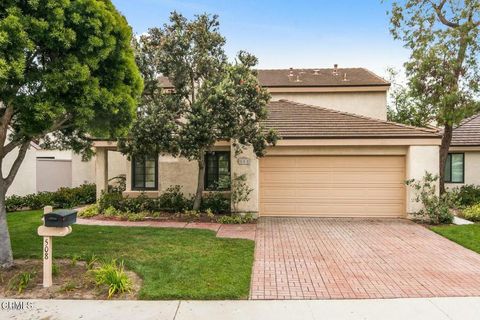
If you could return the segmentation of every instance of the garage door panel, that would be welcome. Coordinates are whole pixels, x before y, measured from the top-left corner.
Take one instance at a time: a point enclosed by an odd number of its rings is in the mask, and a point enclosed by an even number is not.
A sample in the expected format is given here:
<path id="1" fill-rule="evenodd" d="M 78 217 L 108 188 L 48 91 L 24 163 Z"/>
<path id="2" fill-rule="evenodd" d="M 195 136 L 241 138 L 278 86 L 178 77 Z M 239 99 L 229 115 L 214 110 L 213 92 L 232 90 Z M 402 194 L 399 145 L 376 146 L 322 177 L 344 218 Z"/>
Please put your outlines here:
<path id="1" fill-rule="evenodd" d="M 405 212 L 405 159 L 401 156 L 273 156 L 260 159 L 260 215 L 301 215 L 334 216 L 404 216 Z"/>
<path id="2" fill-rule="evenodd" d="M 272 199 L 292 198 L 295 199 L 315 198 L 322 199 L 360 199 L 367 197 L 370 199 L 383 199 L 386 201 L 392 201 L 395 199 L 399 199 L 397 194 L 404 192 L 404 188 L 399 186 L 376 188 L 371 187 L 353 188 L 347 185 L 344 187 L 333 188 L 329 187 L 296 188 L 292 187 L 286 188 L 278 188 L 274 187 L 268 188 L 262 188 L 260 195 L 265 201 Z"/>
<path id="3" fill-rule="evenodd" d="M 272 172 L 261 174 L 261 181 L 266 186 L 280 183 L 289 184 L 318 184 L 327 182 L 348 183 L 368 184 L 373 183 L 385 183 L 385 181 L 396 181 L 397 184 L 403 179 L 404 175 L 403 171 L 389 172 L 322 172 L 291 172 L 288 171 L 284 172 Z"/>

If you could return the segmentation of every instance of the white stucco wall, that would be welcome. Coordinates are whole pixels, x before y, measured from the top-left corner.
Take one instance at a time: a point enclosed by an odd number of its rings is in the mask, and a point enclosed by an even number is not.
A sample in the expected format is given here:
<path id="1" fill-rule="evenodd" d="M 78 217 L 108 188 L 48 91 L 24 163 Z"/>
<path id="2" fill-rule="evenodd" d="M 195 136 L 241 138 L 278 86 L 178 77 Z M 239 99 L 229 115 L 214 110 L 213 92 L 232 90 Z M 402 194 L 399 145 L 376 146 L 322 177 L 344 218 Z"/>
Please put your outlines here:
<path id="1" fill-rule="evenodd" d="M 89 161 L 83 161 L 82 156 L 74 153 L 72 153 L 72 186 L 78 186 L 82 184 L 89 183 L 95 183 L 95 156 Z M 120 175 L 126 175 L 127 172 L 125 163 L 127 158 L 119 152 L 109 150 L 108 153 L 108 178 L 110 179 L 116 177 Z"/>
<path id="2" fill-rule="evenodd" d="M 411 179 L 420 180 L 424 177 L 426 172 L 431 173 L 435 175 L 439 174 L 439 146 L 410 146 L 407 153 L 406 164 L 406 175 L 407 180 Z M 408 213 L 412 213 L 416 212 L 422 208 L 422 204 L 415 202 L 415 192 L 409 187 L 407 187 L 406 208 Z M 439 189 L 439 185 L 437 181 L 437 193 Z"/>
<path id="3" fill-rule="evenodd" d="M 235 152 L 232 147 L 231 154 L 231 170 L 232 180 L 236 175 L 239 176 L 245 174 L 247 179 L 246 182 L 249 188 L 253 189 L 249 196 L 249 201 L 239 203 L 237 210 L 240 212 L 249 212 L 257 214 L 259 210 L 259 160 L 256 156 L 254 152 L 252 147 L 248 147 L 237 157 L 235 157 Z"/>
<path id="4" fill-rule="evenodd" d="M 306 104 L 313 105 L 356 114 L 362 115 L 373 118 L 384 120 L 387 118 L 386 112 L 387 108 L 387 96 L 386 91 L 380 91 L 378 92 L 330 92 L 308 93 L 271 93 L 272 97 L 272 100 L 277 100 L 284 99 Z"/>
<path id="5" fill-rule="evenodd" d="M 36 148 L 30 147 L 26 154 L 24 161 L 22 163 L 14 180 L 7 192 L 7 196 L 16 195 L 22 196 L 24 195 L 31 194 L 36 192 Z M 2 169 L 5 177 L 7 175 L 18 153 L 18 149 L 15 149 L 7 155 L 3 161 L 2 165 Z"/>

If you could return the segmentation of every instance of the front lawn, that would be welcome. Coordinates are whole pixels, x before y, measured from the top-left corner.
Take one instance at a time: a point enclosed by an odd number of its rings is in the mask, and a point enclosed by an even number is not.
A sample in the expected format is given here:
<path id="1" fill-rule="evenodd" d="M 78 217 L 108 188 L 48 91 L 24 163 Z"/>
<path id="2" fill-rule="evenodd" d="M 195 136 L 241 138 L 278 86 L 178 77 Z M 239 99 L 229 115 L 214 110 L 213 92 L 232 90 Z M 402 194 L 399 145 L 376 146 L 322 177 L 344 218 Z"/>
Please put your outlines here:
<path id="1" fill-rule="evenodd" d="M 431 227 L 431 230 L 457 243 L 478 253 L 480 253 L 480 224 L 472 224 L 470 225 L 457 225 L 437 226 Z"/>
<path id="2" fill-rule="evenodd" d="M 248 297 L 253 259 L 254 242 L 249 240 L 216 238 L 214 231 L 190 229 L 162 229 L 143 227 L 109 227 L 74 225 L 72 233 L 64 238 L 55 238 L 53 242 L 54 258 L 80 256 L 84 258 L 95 254 L 98 258 L 108 260 L 113 259 L 124 260 L 126 267 L 135 272 L 143 279 L 143 286 L 140 291 L 140 299 L 243 299 Z M 12 242 L 14 258 L 41 258 L 42 242 L 36 231 L 41 222 L 42 211 L 8 213 L 8 221 Z"/>

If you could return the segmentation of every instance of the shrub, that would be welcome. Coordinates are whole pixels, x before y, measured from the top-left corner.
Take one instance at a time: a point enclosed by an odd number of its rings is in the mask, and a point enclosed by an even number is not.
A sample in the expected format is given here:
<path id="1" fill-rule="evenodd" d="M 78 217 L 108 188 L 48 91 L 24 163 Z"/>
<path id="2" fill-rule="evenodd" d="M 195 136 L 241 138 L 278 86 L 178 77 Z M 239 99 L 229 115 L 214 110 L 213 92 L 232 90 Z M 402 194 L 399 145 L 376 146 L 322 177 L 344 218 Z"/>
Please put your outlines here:
<path id="1" fill-rule="evenodd" d="M 124 270 L 123 261 L 121 263 L 117 264 L 116 260 L 113 260 L 109 263 L 104 263 L 100 266 L 92 270 L 91 271 L 94 277 L 95 283 L 98 286 L 106 286 L 108 289 L 108 297 L 109 299 L 115 294 L 119 293 L 130 292 L 132 287 L 132 282 L 128 277 Z"/>
<path id="2" fill-rule="evenodd" d="M 5 202 L 6 208 L 7 211 L 10 212 L 17 211 L 22 209 L 26 206 L 25 205 L 24 197 L 19 196 L 15 195 L 11 195 L 13 196 L 8 197 Z"/>
<path id="3" fill-rule="evenodd" d="M 201 211 L 205 212 L 205 211 L 209 209 L 215 214 L 222 213 L 230 213 L 230 196 L 228 193 L 220 192 L 213 192 L 206 195 L 202 197 Z"/>
<path id="4" fill-rule="evenodd" d="M 124 201 L 122 194 L 116 193 L 103 193 L 98 202 L 98 207 L 100 212 L 103 213 L 106 209 L 111 207 L 115 208 L 119 208 L 122 206 L 122 202 Z"/>
<path id="5" fill-rule="evenodd" d="M 413 179 L 406 181 L 406 184 L 414 189 L 415 193 L 415 201 L 423 204 L 423 208 L 414 214 L 423 220 L 428 219 L 428 222 L 433 224 L 446 223 L 451 223 L 453 220 L 453 216 L 450 210 L 454 202 L 451 195 L 447 192 L 440 196 L 437 195 L 436 186 L 436 182 L 439 177 L 430 173 L 426 172 L 425 176 L 419 181 Z"/>
<path id="6" fill-rule="evenodd" d="M 100 214 L 99 208 L 98 204 L 92 204 L 80 211 L 78 214 L 79 217 L 88 218 L 93 217 Z"/>
<path id="7" fill-rule="evenodd" d="M 477 204 L 466 208 L 462 211 L 463 218 L 473 221 L 480 221 L 480 203 Z"/>
<path id="8" fill-rule="evenodd" d="M 251 192 L 254 190 L 246 183 L 247 179 L 245 174 L 239 176 L 235 175 L 231 185 L 231 203 L 233 212 L 238 212 L 238 203 L 245 202 L 249 201 Z"/>
<path id="9" fill-rule="evenodd" d="M 480 186 L 476 185 L 465 185 L 455 190 L 456 196 L 456 200 L 459 205 L 463 207 L 470 206 L 480 203 Z"/>
<path id="10" fill-rule="evenodd" d="M 183 194 L 181 186 L 177 185 L 169 187 L 165 192 L 160 195 L 159 200 L 158 206 L 165 211 L 172 212 L 180 212 L 191 209 L 193 207 L 193 203 L 191 199 L 189 199 Z"/>
<path id="11" fill-rule="evenodd" d="M 239 224 L 252 223 L 256 221 L 252 213 L 246 213 L 244 216 L 236 214 L 232 215 L 226 215 L 222 216 L 217 219 L 217 222 L 224 224 Z"/>
<path id="12" fill-rule="evenodd" d="M 111 206 L 109 207 L 103 211 L 104 216 L 107 217 L 112 217 L 121 216 L 122 214 L 122 212 L 115 208 L 116 207 Z"/>
<path id="13" fill-rule="evenodd" d="M 15 211 L 24 208 L 28 208 L 32 210 L 36 210 L 41 209 L 45 206 L 50 205 L 56 208 L 71 208 L 79 205 L 95 203 L 96 199 L 96 189 L 95 184 L 85 184 L 78 187 L 70 188 L 63 187 L 54 192 L 40 192 L 36 194 L 30 194 L 22 197 L 14 195 L 7 198 L 6 201 L 6 206 L 8 211 Z"/>

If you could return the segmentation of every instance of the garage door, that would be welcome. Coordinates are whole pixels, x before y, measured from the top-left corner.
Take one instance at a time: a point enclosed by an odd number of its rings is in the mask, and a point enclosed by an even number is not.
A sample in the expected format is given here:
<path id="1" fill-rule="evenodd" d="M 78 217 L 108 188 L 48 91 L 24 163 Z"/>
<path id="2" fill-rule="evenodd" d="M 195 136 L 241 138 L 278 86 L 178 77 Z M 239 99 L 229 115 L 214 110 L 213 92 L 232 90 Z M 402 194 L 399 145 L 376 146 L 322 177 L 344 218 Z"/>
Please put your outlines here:
<path id="1" fill-rule="evenodd" d="M 405 215 L 405 158 L 401 156 L 271 156 L 260 159 L 260 216 L 314 216 L 337 217 L 400 217 Z"/>

